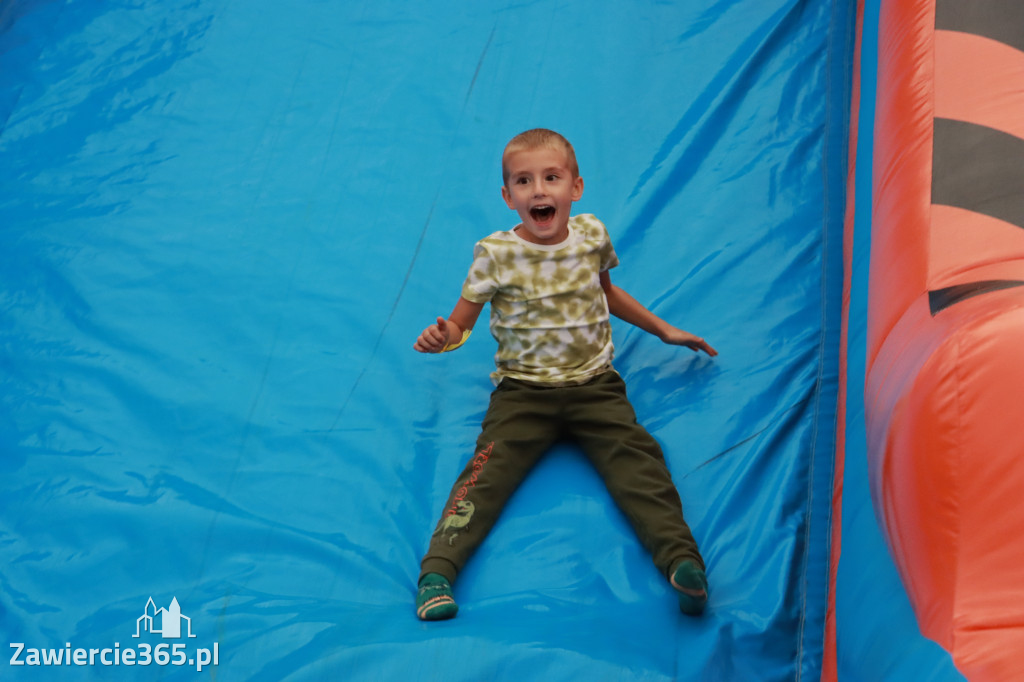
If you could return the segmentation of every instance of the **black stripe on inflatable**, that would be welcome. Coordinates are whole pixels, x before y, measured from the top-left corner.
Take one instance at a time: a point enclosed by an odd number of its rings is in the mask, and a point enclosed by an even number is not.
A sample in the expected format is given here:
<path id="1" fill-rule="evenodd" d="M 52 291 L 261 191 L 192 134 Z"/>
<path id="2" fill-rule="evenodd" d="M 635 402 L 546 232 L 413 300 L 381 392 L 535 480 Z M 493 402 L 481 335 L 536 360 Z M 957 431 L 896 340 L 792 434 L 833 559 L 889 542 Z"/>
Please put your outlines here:
<path id="1" fill-rule="evenodd" d="M 1020 0 L 936 0 L 936 29 L 964 32 L 983 36 L 1006 44 L 1024 52 L 1024 2 Z"/>
<path id="2" fill-rule="evenodd" d="M 932 203 L 952 206 L 991 216 L 1024 228 L 1024 139 L 984 126 L 950 119 L 935 118 L 932 185 Z"/>
<path id="3" fill-rule="evenodd" d="M 1016 287 L 1024 286 L 1024 281 L 1010 280 L 993 280 L 991 281 L 982 281 L 948 287 L 941 289 L 929 291 L 929 301 L 930 311 L 933 316 L 942 310 L 966 299 L 989 292 Z"/>

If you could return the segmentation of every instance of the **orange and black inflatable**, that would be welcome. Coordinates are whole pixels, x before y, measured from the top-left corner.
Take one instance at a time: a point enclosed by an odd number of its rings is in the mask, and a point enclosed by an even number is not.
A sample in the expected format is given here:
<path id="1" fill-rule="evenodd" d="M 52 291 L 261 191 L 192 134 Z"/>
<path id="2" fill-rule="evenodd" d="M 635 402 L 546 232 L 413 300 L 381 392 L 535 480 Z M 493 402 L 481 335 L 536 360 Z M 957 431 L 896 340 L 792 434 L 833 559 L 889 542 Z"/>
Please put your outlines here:
<path id="1" fill-rule="evenodd" d="M 891 0 L 880 3 L 874 178 L 864 403 L 873 502 L 923 633 L 949 650 L 957 667 L 971 680 L 1024 680 L 1024 441 L 1024 3 L 1019 0 Z"/>

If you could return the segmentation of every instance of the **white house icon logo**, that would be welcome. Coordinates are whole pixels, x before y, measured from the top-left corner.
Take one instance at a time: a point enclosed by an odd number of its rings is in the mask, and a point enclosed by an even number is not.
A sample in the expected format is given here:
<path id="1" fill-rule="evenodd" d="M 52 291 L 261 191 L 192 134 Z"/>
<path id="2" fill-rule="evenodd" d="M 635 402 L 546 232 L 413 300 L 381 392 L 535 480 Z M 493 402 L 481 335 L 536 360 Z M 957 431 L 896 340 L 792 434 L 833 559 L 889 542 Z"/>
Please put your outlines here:
<path id="1" fill-rule="evenodd" d="M 181 622 L 185 620 L 187 637 L 192 638 L 196 637 L 191 631 L 191 618 L 182 615 L 176 596 L 172 601 L 169 607 L 157 609 L 151 596 L 146 605 L 144 614 L 137 619 L 137 629 L 133 637 L 138 638 L 142 632 L 161 634 L 162 638 L 169 639 L 181 638 Z"/>

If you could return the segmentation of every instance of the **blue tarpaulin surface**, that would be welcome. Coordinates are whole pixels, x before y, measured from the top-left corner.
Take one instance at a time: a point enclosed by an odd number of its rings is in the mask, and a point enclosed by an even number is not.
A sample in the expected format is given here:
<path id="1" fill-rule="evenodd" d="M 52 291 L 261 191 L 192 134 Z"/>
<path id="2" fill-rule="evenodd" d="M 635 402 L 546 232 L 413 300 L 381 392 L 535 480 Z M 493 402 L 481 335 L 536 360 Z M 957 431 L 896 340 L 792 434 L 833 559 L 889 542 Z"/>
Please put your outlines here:
<path id="1" fill-rule="evenodd" d="M 820 673 L 836 387 L 842 204 L 851 29 L 850 2 L 782 0 L 705 3 L 315 2 L 91 2 L 14 0 L 0 5 L 0 631 L 10 657 L 100 650 L 85 665 L 20 665 L 4 659 L 2 679 L 435 680 L 811 680 Z M 419 561 L 451 484 L 471 452 L 487 400 L 494 345 L 482 324 L 465 348 L 439 357 L 411 350 L 418 331 L 453 307 L 477 239 L 516 222 L 500 198 L 500 152 L 510 136 L 534 126 L 554 127 L 574 142 L 586 188 L 577 208 L 605 221 L 621 261 L 612 279 L 666 320 L 706 337 L 722 354 L 709 360 L 615 321 L 616 360 L 640 419 L 660 441 L 708 566 L 713 595 L 703 618 L 687 618 L 581 453 L 570 444 L 556 447 L 512 499 L 496 529 L 458 581 L 459 618 L 431 625 L 417 620 L 412 606 Z M 196 635 L 173 640 L 152 630 L 171 621 Z M 137 664 L 164 643 L 169 660 Z"/>

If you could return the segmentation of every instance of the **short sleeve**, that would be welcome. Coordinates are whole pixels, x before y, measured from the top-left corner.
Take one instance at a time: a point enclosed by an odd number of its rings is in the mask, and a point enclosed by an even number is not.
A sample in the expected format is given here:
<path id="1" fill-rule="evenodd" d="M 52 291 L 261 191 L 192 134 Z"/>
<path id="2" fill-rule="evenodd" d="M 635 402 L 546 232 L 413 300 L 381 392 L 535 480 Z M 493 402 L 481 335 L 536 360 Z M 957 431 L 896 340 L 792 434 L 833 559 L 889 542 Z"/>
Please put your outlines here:
<path id="1" fill-rule="evenodd" d="M 474 249 L 474 258 L 462 288 L 462 297 L 474 303 L 484 303 L 490 301 L 498 287 L 497 266 L 491 255 L 482 243 L 477 243 Z"/>
<path id="2" fill-rule="evenodd" d="M 600 271 L 604 272 L 616 267 L 619 263 L 617 256 L 607 231 L 603 223 L 594 219 L 600 227 L 600 243 L 598 247 L 598 251 L 600 259 Z"/>

